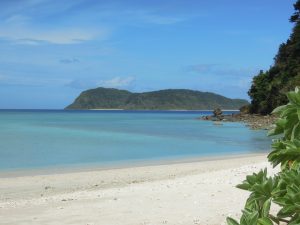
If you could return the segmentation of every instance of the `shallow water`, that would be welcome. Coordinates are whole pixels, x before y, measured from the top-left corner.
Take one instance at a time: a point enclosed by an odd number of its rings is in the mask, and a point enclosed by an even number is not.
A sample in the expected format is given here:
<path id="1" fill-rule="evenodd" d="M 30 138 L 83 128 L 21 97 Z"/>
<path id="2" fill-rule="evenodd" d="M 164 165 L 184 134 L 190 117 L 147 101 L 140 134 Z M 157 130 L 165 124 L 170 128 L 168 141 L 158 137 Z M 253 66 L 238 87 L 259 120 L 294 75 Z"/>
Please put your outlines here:
<path id="1" fill-rule="evenodd" d="M 266 152 L 270 147 L 271 139 L 266 137 L 266 131 L 255 131 L 251 130 L 241 123 L 225 123 L 221 126 L 216 126 L 212 122 L 196 120 L 199 116 L 210 114 L 210 112 L 200 111 L 187 112 L 183 111 L 174 112 L 166 111 L 84 111 L 42 110 L 0 110 L 0 170 L 41 168 L 63 166 L 73 166 L 94 164 L 99 165 L 117 165 L 121 163 L 135 161 L 168 160 L 207 156 L 226 156 L 236 154 L 244 154 Z"/>

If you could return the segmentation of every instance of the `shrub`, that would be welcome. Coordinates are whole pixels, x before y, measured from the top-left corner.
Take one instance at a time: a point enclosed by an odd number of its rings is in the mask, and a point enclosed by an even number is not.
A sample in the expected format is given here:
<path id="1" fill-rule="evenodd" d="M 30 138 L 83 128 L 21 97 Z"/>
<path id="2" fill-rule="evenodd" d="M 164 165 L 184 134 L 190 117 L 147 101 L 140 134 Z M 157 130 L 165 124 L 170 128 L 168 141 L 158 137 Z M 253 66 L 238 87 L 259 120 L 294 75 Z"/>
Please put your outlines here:
<path id="1" fill-rule="evenodd" d="M 238 188 L 249 191 L 251 193 L 246 202 L 244 210 L 239 222 L 231 218 L 227 218 L 228 225 L 270 225 L 277 224 L 300 225 L 300 92 L 297 87 L 294 92 L 289 92 L 287 95 L 289 103 L 275 109 L 273 113 L 278 114 L 279 118 L 276 123 L 274 128 L 269 133 L 269 135 L 276 135 L 277 139 L 273 141 L 271 153 L 268 155 L 268 159 L 274 167 L 281 165 L 281 171 L 273 177 L 268 177 L 266 169 L 252 175 L 248 175 L 242 184 L 237 185 Z M 276 204 L 280 207 L 278 211 L 274 216 L 270 212 L 271 204 Z"/>

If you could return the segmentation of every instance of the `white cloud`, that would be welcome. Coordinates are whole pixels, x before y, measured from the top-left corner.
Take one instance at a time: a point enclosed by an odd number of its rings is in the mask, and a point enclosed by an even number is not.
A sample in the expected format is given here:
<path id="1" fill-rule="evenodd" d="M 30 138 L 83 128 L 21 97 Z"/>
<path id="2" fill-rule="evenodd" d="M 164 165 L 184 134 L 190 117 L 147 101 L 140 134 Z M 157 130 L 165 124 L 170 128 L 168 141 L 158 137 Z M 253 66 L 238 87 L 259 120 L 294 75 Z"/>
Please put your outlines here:
<path id="1" fill-rule="evenodd" d="M 51 26 L 50 27 L 44 24 L 43 25 L 36 23 L 36 18 L 32 18 L 26 15 L 20 14 L 13 14 L 8 16 L 4 21 L 0 23 L 0 38 L 11 41 L 18 44 L 35 45 L 43 43 L 60 44 L 74 44 L 95 39 L 99 40 L 107 38 L 109 31 L 103 27 L 99 27 L 99 26 L 91 28 L 82 25 L 72 26 L 60 25 L 55 27 Z"/>
<path id="2" fill-rule="evenodd" d="M 142 18 L 145 22 L 150 23 L 161 25 L 169 25 L 185 21 L 186 19 L 187 18 L 177 17 L 173 17 L 163 16 L 152 14 L 147 14 L 143 16 L 142 17 Z"/>
<path id="3" fill-rule="evenodd" d="M 218 64 L 196 64 L 194 65 L 190 65 L 185 68 L 188 72 L 192 72 L 201 75 L 211 75 L 227 77 L 247 77 L 255 75 L 258 71 L 258 69 L 256 68 L 234 68 L 230 66 L 226 65 Z"/>
<path id="4" fill-rule="evenodd" d="M 6 18 L 4 22 L 7 24 L 14 25 L 19 24 L 17 25 L 22 25 L 28 23 L 30 20 L 30 18 L 21 14 L 16 14 L 12 15 L 7 18 Z"/>
<path id="5" fill-rule="evenodd" d="M 90 79 L 79 79 L 73 80 L 67 84 L 67 86 L 78 89 L 86 89 L 99 87 L 114 88 L 124 88 L 128 87 L 133 84 L 133 83 L 135 80 L 135 78 L 131 76 L 127 77 L 120 77 L 118 76 L 111 79 L 104 80 Z"/>
<path id="6" fill-rule="evenodd" d="M 166 25 L 170 25 L 182 22 L 192 18 L 192 16 L 182 15 L 172 15 L 162 14 L 152 10 L 125 10 L 121 12 L 116 11 L 112 11 L 110 12 L 110 16 L 115 15 L 116 19 L 121 14 L 122 21 L 120 22 L 125 23 L 132 25 L 141 24 L 145 24 Z"/>
<path id="7" fill-rule="evenodd" d="M 98 83 L 99 85 L 99 86 L 115 88 L 126 87 L 130 85 L 135 79 L 134 77 L 127 77 L 123 78 L 119 77 L 114 77 L 114 78 L 107 80 L 103 80 Z"/>
<path id="8" fill-rule="evenodd" d="M 60 1 L 62 0 L 12 0 L 8 1 L 0 1 L 1 6 L 0 10 L 0 14 L 3 16 L 10 16 L 13 14 L 20 14 L 24 13 L 33 14 L 42 14 L 46 16 L 53 14 L 64 13 L 70 9 L 71 9 L 77 5 L 78 5 L 87 0 Z"/>
<path id="9" fill-rule="evenodd" d="M 74 44 L 86 41 L 89 41 L 94 39 L 105 38 L 107 34 L 105 30 L 100 31 L 100 29 L 96 31 L 78 28 L 52 29 L 47 29 L 24 27 L 16 27 L 0 26 L 0 38 L 14 41 L 19 44 L 38 44 L 44 42 L 54 44 Z"/>
<path id="10" fill-rule="evenodd" d="M 134 24 L 146 24 L 169 25 L 181 22 L 187 20 L 191 16 L 181 15 L 172 15 L 162 14 L 152 10 L 147 9 L 133 10 L 122 10 L 117 6 L 114 5 L 107 8 L 100 7 L 102 3 L 96 3 L 93 9 L 88 10 L 85 8 L 81 9 L 80 5 L 84 0 L 65 2 L 49 0 L 28 0 L 19 4 L 7 3 L 6 8 L 10 8 L 0 23 L 0 39 L 11 41 L 16 44 L 29 45 L 38 45 L 43 43 L 60 44 L 74 44 L 94 40 L 100 40 L 107 39 L 112 30 L 98 25 L 104 21 L 112 21 L 117 23 Z M 64 15 L 62 21 L 58 23 L 56 19 L 41 24 L 38 22 L 46 16 L 47 19 L 58 15 L 59 16 Z M 82 10 L 77 14 L 66 14 L 69 9 L 78 10 Z M 69 26 L 65 24 L 78 24 Z M 0 12 L 4 10 L 5 9 L 0 9 Z M 112 26 L 107 23 L 107 26 Z"/>
<path id="11" fill-rule="evenodd" d="M 78 63 L 81 61 L 79 59 L 75 58 L 64 58 L 66 59 L 62 59 L 58 62 L 65 64 L 71 64 Z"/>
<path id="12" fill-rule="evenodd" d="M 20 76 L 12 75 L 2 75 L 4 74 L 0 75 L 0 85 L 4 85 L 21 86 L 47 86 L 52 85 L 56 86 L 60 85 L 63 86 L 71 81 L 69 80 L 71 79 L 59 78 L 52 78 L 33 76 L 28 76 L 24 75 Z"/>

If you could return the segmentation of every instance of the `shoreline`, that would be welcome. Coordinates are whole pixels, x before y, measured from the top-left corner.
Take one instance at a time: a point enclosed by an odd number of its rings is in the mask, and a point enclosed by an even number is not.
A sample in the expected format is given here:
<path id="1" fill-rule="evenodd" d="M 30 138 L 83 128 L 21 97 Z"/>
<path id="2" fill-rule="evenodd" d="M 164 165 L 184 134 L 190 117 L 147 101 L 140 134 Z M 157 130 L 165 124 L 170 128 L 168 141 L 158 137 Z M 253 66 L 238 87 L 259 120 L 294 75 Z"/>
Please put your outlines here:
<path id="1" fill-rule="evenodd" d="M 205 121 L 211 121 L 215 123 L 215 125 L 222 125 L 222 123 L 231 122 L 238 122 L 246 124 L 246 126 L 250 127 L 250 129 L 257 130 L 269 130 L 273 128 L 275 123 L 278 118 L 276 115 L 261 115 L 255 114 L 241 113 L 237 113 L 239 114 L 225 115 L 220 115 L 202 116 L 197 119 Z"/>
<path id="2" fill-rule="evenodd" d="M 37 225 L 44 224 L 57 225 L 64 224 L 68 225 L 87 224 L 93 225 L 97 224 L 110 225 L 142 225 L 153 224 L 157 225 L 170 224 L 182 225 L 199 224 L 219 225 L 225 223 L 226 216 L 232 216 L 236 218 L 240 215 L 246 199 L 249 193 L 235 188 L 235 185 L 243 181 L 246 175 L 267 167 L 270 174 L 274 171 L 267 161 L 266 154 L 244 156 L 232 158 L 180 163 L 114 169 L 86 171 L 56 174 L 38 175 L 0 178 L 0 220 L 6 224 L 30 224 Z"/>
<path id="3" fill-rule="evenodd" d="M 138 111 L 147 111 L 152 112 L 150 111 L 158 112 L 156 111 L 168 112 L 166 111 L 173 112 L 202 112 L 200 111 L 208 112 L 212 112 L 215 110 L 213 109 L 190 109 L 192 110 L 186 109 L 112 109 L 108 109 L 102 108 L 104 109 L 61 109 L 64 110 L 79 110 L 96 111 L 129 111 L 133 112 Z M 238 112 L 241 110 L 237 109 L 222 109 L 223 112 Z"/>
<path id="4" fill-rule="evenodd" d="M 234 153 L 221 155 L 199 156 L 193 156 L 181 158 L 179 157 L 168 159 L 162 159 L 140 160 L 122 161 L 103 164 L 96 163 L 86 164 L 73 164 L 67 165 L 53 166 L 34 168 L 24 168 L 8 169 L 0 170 L 0 178 L 8 178 L 29 176 L 46 175 L 64 174 L 86 172 L 111 170 L 126 169 L 153 166 L 159 166 L 183 164 L 212 161 L 218 161 L 232 159 L 245 158 L 249 158 L 259 156 L 264 156 L 268 154 L 267 150 L 264 152 L 242 153 Z"/>

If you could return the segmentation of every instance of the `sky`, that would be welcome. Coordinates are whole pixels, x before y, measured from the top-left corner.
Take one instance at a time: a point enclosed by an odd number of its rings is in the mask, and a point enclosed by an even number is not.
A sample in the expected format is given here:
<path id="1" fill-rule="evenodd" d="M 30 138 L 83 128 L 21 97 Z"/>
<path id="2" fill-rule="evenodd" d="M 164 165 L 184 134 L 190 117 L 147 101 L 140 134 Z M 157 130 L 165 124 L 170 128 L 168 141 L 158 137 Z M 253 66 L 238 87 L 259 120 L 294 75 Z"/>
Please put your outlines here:
<path id="1" fill-rule="evenodd" d="M 71 103 L 83 90 L 99 87 L 108 87 L 140 92 L 174 88 L 180 88 L 214 92 L 228 97 L 249 99 L 247 93 L 252 79 L 259 71 L 268 69 L 272 64 L 279 45 L 287 40 L 293 27 L 288 18 L 292 15 L 294 0 L 254 0 L 250 1 L 232 0 L 83 0 L 62 1 L 58 0 L 0 0 L 0 108 L 21 109 L 61 109 Z"/>

